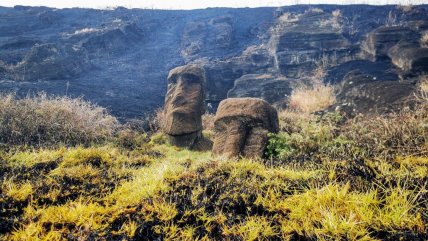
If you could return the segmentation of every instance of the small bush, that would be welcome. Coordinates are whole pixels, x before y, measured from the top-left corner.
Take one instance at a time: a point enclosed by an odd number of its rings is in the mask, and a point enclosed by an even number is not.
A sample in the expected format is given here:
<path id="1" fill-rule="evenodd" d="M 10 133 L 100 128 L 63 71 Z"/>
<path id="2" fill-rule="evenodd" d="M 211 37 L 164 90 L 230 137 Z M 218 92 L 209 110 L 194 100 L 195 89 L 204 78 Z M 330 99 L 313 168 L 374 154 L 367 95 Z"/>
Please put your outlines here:
<path id="1" fill-rule="evenodd" d="M 164 109 L 160 108 L 156 110 L 147 114 L 140 118 L 126 120 L 126 122 L 125 126 L 132 130 L 142 132 L 149 134 L 152 134 L 157 132 L 161 130 L 162 128 L 162 124 L 164 120 L 164 115 L 163 110 Z"/>
<path id="2" fill-rule="evenodd" d="M 336 99 L 334 93 L 334 88 L 329 85 L 325 85 L 321 83 L 317 83 L 310 87 L 304 86 L 306 87 L 299 88 L 293 91 L 289 99 L 289 108 L 295 110 L 305 113 L 311 113 L 322 110 L 330 106 L 335 103 Z"/>
<path id="3" fill-rule="evenodd" d="M 67 97 L 55 97 L 44 94 L 39 94 L 20 99 L 13 94 L 0 95 L 0 143 L 19 145 L 44 146 L 64 144 L 67 145 L 98 143 L 105 141 L 113 136 L 119 122 L 103 108 L 86 101 L 80 98 L 74 99 Z"/>
<path id="4" fill-rule="evenodd" d="M 404 109 L 400 112 L 386 115 L 364 116 L 358 116 L 345 122 L 338 113 L 330 113 L 321 117 L 316 115 L 304 115 L 288 111 L 283 111 L 279 114 L 281 129 L 280 133 L 271 135 L 266 153 L 268 157 L 275 157 L 284 160 L 295 158 L 302 158 L 309 159 L 315 157 L 331 159 L 335 160 L 340 159 L 346 159 L 369 158 L 380 157 L 389 159 L 393 159 L 398 156 L 415 155 L 415 156 L 426 155 L 428 151 L 428 102 L 426 101 L 413 110 Z"/>
<path id="5" fill-rule="evenodd" d="M 428 153 L 428 101 L 418 106 L 414 111 L 407 108 L 397 113 L 382 116 L 382 115 L 370 117 L 364 116 L 360 116 L 350 121 L 347 125 L 342 128 L 342 132 L 344 136 L 355 141 L 359 147 L 367 151 L 367 155 L 372 156 L 382 156 L 388 158 L 393 158 L 398 155 L 419 155 Z"/>
<path id="6" fill-rule="evenodd" d="M 202 116 L 202 122 L 203 130 L 210 131 L 214 131 L 214 121 L 215 115 L 210 113 L 207 113 Z"/>
<path id="7" fill-rule="evenodd" d="M 165 117 L 163 108 L 159 108 L 150 116 L 149 121 L 149 126 L 152 133 L 153 133 L 162 129 L 162 126 L 165 120 Z"/>
<path id="8" fill-rule="evenodd" d="M 117 146 L 132 150 L 132 149 L 136 149 L 142 146 L 146 143 L 150 141 L 147 134 L 142 132 L 136 131 L 130 128 L 125 128 L 122 130 L 118 131 L 117 136 L 116 134 L 115 142 Z"/>

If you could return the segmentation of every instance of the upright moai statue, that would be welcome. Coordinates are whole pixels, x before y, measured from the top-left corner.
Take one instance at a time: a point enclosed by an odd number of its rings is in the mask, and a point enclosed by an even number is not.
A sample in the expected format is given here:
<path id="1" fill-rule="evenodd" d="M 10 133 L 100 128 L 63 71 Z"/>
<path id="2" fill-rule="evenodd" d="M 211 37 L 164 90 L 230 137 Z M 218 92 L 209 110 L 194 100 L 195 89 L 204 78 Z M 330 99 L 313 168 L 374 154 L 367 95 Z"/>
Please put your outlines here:
<path id="1" fill-rule="evenodd" d="M 169 138 L 170 144 L 181 147 L 193 148 L 202 137 L 202 116 L 205 111 L 204 99 L 205 97 L 204 87 L 205 83 L 205 74 L 204 69 L 196 65 L 187 65 L 185 66 L 177 67 L 170 71 L 168 78 L 168 88 L 165 100 L 165 109 L 164 107 L 165 120 L 163 124 L 163 129 Z"/>

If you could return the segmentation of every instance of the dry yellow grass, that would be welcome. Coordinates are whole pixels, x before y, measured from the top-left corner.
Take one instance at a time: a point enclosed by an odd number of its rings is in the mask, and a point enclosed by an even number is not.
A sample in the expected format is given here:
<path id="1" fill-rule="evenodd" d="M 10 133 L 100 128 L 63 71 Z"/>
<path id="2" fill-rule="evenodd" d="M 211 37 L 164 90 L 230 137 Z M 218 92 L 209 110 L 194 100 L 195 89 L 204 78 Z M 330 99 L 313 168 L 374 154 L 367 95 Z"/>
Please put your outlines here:
<path id="1" fill-rule="evenodd" d="M 424 97 L 428 98 L 428 76 L 422 76 L 420 80 L 420 88 L 422 92 L 422 95 L 424 95 Z"/>
<path id="2" fill-rule="evenodd" d="M 74 99 L 66 97 L 55 97 L 44 94 L 40 94 L 19 99 L 13 94 L 4 94 L 0 96 L 0 143 L 15 144 L 39 145 L 78 144 L 88 144 L 94 142 L 101 142 L 113 136 L 119 122 L 112 116 L 107 113 L 106 109 L 93 104 L 80 98 Z"/>
<path id="3" fill-rule="evenodd" d="M 337 101 L 334 94 L 334 90 L 333 86 L 321 84 L 316 83 L 311 87 L 302 87 L 294 90 L 289 99 L 289 109 L 296 110 L 305 113 L 312 113 L 318 111 L 323 110 L 332 105 Z"/>

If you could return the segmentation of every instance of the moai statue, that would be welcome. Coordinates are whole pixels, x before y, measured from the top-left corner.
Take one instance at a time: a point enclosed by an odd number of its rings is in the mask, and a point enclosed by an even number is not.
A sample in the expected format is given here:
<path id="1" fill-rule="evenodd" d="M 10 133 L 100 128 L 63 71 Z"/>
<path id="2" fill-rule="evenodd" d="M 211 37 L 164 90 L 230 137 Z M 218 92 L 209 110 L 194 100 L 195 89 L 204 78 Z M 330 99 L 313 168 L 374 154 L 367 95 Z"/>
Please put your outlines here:
<path id="1" fill-rule="evenodd" d="M 181 147 L 184 147 L 192 149 L 202 137 L 202 120 L 201 116 L 205 113 L 204 101 L 205 95 L 204 91 L 205 77 L 204 69 L 195 65 L 186 65 L 171 70 L 168 77 L 168 88 L 165 101 L 165 109 L 164 107 L 165 120 L 163 124 L 163 129 L 169 138 L 170 144 Z"/>
<path id="2" fill-rule="evenodd" d="M 214 141 L 213 152 L 218 155 L 223 155 L 229 158 L 241 156 L 248 157 L 262 157 L 267 144 L 269 132 L 277 133 L 279 129 L 278 115 L 276 109 L 264 100 L 256 98 L 230 98 L 222 101 L 219 106 L 215 118 L 214 123 L 216 132 Z"/>

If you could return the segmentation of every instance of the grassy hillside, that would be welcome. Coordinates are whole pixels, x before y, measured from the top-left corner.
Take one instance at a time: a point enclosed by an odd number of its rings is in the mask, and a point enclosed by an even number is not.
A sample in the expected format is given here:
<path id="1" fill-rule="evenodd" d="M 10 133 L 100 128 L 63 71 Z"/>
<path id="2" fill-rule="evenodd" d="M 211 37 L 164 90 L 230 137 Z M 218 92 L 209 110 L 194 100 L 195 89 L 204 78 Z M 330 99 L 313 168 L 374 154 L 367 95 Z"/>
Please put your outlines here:
<path id="1" fill-rule="evenodd" d="M 399 113 L 383 116 L 358 116 L 349 120 L 337 113 L 317 115 L 288 111 L 280 112 L 281 133 L 271 136 L 265 159 L 257 160 L 240 159 L 230 160 L 214 156 L 209 152 L 195 152 L 169 146 L 161 133 L 142 134 L 131 128 L 117 125 L 108 115 L 94 115 L 99 122 L 105 118 L 112 124 L 102 126 L 102 138 L 94 138 L 85 131 L 78 135 L 54 135 L 56 139 L 19 138 L 18 132 L 14 132 L 13 142 L 8 142 L 9 131 L 0 132 L 3 144 L 0 153 L 0 240 L 426 240 L 428 219 L 428 105 L 426 101 L 413 110 L 405 109 Z M 16 100 L 10 100 L 9 114 L 0 111 L 1 126 L 25 126 L 18 118 L 11 122 L 12 110 L 22 105 Z M 205 127 L 210 128 L 209 117 L 205 117 Z M 28 112 L 26 120 L 34 117 L 34 112 Z M 56 111 L 58 119 L 66 111 Z M 70 106 L 82 106 L 82 100 Z M 94 106 L 85 111 L 101 110 Z M 212 129 L 204 132 L 212 137 Z M 46 96 L 45 101 L 53 100 Z M 45 126 L 44 130 L 53 130 Z"/>

